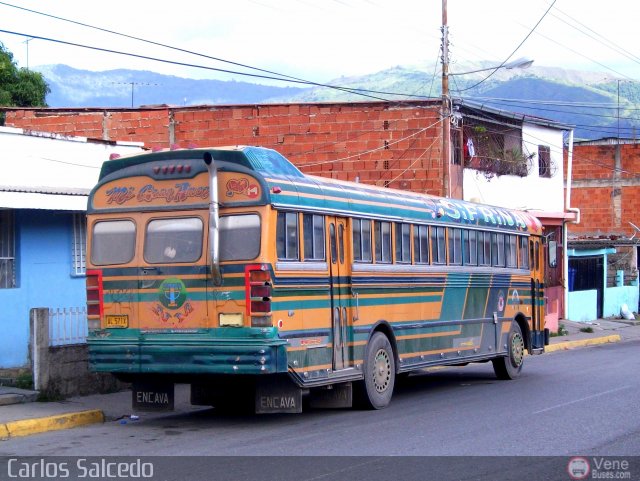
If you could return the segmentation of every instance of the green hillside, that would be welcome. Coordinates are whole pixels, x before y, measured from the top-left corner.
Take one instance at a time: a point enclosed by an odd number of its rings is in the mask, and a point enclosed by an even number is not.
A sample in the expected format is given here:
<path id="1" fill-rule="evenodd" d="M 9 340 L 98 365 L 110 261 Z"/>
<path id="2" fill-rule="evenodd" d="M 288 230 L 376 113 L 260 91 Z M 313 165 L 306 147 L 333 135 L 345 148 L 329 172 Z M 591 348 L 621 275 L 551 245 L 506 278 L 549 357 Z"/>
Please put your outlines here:
<path id="1" fill-rule="evenodd" d="M 189 79 L 146 71 L 118 70 L 95 72 L 74 69 L 64 65 L 53 65 L 38 68 L 51 87 L 51 93 L 46 100 L 51 107 L 125 107 L 162 104 L 175 105 L 252 104 L 256 103 L 397 100 L 435 98 L 441 95 L 441 82 L 439 70 L 433 66 L 421 69 L 399 66 L 365 76 L 338 78 L 326 83 L 340 88 L 317 87 L 307 88 L 266 85 L 248 82 Z M 499 71 L 487 78 L 487 72 L 465 75 L 451 75 L 450 90 L 452 96 L 481 102 L 494 108 L 536 116 L 575 126 L 575 137 L 587 139 L 610 137 L 634 138 L 640 123 L 637 104 L 640 98 L 640 83 L 618 80 L 603 81 L 600 73 L 570 71 L 554 68 L 535 67 L 525 71 Z M 482 68 L 482 65 L 456 65 L 458 72 Z"/>

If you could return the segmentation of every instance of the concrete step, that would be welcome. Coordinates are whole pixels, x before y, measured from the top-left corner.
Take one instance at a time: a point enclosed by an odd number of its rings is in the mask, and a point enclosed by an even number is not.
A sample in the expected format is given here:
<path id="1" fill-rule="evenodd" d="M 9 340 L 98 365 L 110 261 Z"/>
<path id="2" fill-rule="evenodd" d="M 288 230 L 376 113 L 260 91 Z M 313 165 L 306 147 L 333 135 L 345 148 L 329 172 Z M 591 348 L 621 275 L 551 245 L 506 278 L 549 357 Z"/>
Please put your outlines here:
<path id="1" fill-rule="evenodd" d="M 0 386 L 0 406 L 7 405 L 23 403 L 32 402 L 36 401 L 39 393 L 36 391 L 27 390 L 13 387 Z"/>

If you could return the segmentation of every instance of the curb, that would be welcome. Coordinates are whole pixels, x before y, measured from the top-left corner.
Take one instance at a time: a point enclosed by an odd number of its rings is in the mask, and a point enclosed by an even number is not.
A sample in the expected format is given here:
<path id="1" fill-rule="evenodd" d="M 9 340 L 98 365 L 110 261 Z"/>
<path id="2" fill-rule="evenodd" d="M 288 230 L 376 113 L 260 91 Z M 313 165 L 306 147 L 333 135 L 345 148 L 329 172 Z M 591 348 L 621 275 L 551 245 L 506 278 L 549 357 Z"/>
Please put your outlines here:
<path id="1" fill-rule="evenodd" d="M 106 420 L 104 414 L 101 410 L 89 410 L 87 411 L 75 412 L 58 415 L 39 418 L 13 421 L 0 424 L 0 439 L 5 439 L 31 435 L 51 431 L 67 429 L 89 424 L 102 423 Z"/>
<path id="2" fill-rule="evenodd" d="M 571 349 L 578 347 L 582 347 L 609 343 L 620 342 L 622 337 L 618 334 L 606 336 L 594 338 L 590 338 L 578 340 L 561 342 L 556 343 L 545 346 L 545 353 L 547 353 Z"/>

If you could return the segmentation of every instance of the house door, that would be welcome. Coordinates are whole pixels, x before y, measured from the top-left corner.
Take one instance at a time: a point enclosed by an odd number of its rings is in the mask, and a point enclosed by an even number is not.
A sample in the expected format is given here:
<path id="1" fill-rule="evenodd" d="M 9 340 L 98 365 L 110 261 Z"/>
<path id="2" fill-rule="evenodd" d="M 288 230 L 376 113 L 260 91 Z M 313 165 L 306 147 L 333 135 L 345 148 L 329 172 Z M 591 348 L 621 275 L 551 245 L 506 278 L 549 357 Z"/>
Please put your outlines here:
<path id="1" fill-rule="evenodd" d="M 597 314 L 598 318 L 603 318 L 604 276 L 604 256 L 589 256 L 587 257 L 574 257 L 569 259 L 569 291 L 597 290 Z"/>

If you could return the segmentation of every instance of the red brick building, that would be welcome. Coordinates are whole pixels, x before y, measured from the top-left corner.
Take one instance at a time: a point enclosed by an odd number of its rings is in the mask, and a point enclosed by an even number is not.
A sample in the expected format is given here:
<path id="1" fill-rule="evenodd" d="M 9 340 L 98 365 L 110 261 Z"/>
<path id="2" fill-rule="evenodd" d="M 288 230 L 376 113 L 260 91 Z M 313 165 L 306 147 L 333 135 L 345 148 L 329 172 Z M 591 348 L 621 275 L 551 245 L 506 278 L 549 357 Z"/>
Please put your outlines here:
<path id="1" fill-rule="evenodd" d="M 439 195 L 443 195 L 443 179 L 441 155 L 442 131 L 440 116 L 441 102 L 436 100 L 413 102 L 376 102 L 309 104 L 286 104 L 179 107 L 157 106 L 134 109 L 101 109 L 97 108 L 71 109 L 6 109 L 6 125 L 27 129 L 109 140 L 144 142 L 148 148 L 166 148 L 172 145 L 202 147 L 242 144 L 262 146 L 278 150 L 306 173 Z"/>
<path id="2" fill-rule="evenodd" d="M 596 317 L 619 315 L 621 302 L 608 301 L 608 291 L 613 292 L 612 287 L 622 288 L 638 281 L 638 248 L 640 237 L 640 141 L 625 139 L 610 138 L 601 140 L 575 142 L 573 152 L 570 200 L 571 206 L 580 209 L 580 223 L 569 226 L 570 269 L 570 290 L 593 290 L 598 292 Z M 632 311 L 638 311 L 636 286 L 634 293 L 636 298 L 624 301 Z M 577 281 L 571 282 L 572 276 Z"/>

